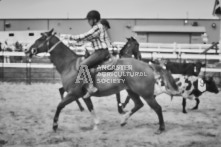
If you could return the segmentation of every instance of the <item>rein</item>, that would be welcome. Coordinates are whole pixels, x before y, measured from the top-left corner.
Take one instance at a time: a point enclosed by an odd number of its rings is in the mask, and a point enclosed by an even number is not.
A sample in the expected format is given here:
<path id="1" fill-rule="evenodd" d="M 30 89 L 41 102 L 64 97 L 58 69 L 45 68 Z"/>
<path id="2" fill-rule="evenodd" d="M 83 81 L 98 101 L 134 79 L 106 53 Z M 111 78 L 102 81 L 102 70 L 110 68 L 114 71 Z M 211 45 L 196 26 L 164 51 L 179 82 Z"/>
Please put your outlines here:
<path id="1" fill-rule="evenodd" d="M 57 45 L 61 43 L 61 41 L 59 41 L 55 44 L 49 49 L 47 50 L 49 51 L 45 52 L 44 56 L 37 56 L 36 54 L 36 57 L 40 57 L 41 58 L 46 56 L 47 54 L 48 53 L 49 53 L 54 50 L 57 46 Z M 47 45 L 47 47 L 48 47 L 48 46 Z"/>
<path id="2" fill-rule="evenodd" d="M 60 40 L 50 48 L 47 52 L 49 53 L 54 50 L 57 46 L 57 45 L 61 43 L 61 40 Z"/>

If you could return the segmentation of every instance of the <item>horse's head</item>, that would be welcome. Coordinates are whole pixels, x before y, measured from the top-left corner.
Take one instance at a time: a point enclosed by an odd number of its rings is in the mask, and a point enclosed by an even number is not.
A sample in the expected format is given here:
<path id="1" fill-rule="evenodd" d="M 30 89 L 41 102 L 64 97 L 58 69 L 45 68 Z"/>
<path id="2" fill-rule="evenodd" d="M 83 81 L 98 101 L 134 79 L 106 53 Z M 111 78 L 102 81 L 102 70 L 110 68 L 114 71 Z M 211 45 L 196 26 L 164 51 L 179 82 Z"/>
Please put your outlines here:
<path id="1" fill-rule="evenodd" d="M 30 47 L 29 49 L 25 50 L 26 55 L 28 55 L 30 57 L 39 53 L 46 52 L 48 52 L 51 47 L 52 47 L 54 43 L 59 41 L 60 40 L 56 37 L 53 36 L 57 33 L 53 33 L 53 29 L 51 29 L 51 30 L 47 32 L 41 33 L 41 37 L 36 40 Z"/>
<path id="2" fill-rule="evenodd" d="M 135 57 L 136 58 L 138 58 L 139 54 L 140 56 L 139 48 L 139 44 L 136 39 L 135 40 L 132 36 L 131 38 L 127 38 L 127 42 L 126 43 L 120 51 L 120 57 L 132 57 L 133 54 Z"/>
<path id="3" fill-rule="evenodd" d="M 201 70 L 201 68 L 206 66 L 206 64 L 199 61 L 198 60 L 195 64 L 195 72 L 197 76 L 198 76 Z"/>

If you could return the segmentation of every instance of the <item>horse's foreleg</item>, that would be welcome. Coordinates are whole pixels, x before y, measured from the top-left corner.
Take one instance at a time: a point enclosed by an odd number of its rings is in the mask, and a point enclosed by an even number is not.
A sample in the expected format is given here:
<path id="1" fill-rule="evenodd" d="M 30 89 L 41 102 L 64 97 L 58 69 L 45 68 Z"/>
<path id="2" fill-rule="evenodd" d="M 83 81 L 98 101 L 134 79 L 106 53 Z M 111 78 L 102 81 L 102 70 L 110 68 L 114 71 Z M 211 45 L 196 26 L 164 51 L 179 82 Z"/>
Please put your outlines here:
<path id="1" fill-rule="evenodd" d="M 57 109 L 54 117 L 53 124 L 53 130 L 56 131 L 58 127 L 58 121 L 61 110 L 68 104 L 72 102 L 77 99 L 77 97 L 73 97 L 73 95 L 69 94 L 67 95 L 66 96 L 63 100 L 62 98 L 62 101 L 58 104 Z"/>
<path id="2" fill-rule="evenodd" d="M 182 103 L 183 109 L 183 113 L 187 113 L 186 108 L 186 99 L 184 97 Z"/>
<path id="3" fill-rule="evenodd" d="M 91 98 L 86 98 L 88 99 L 83 99 L 87 107 L 91 114 L 92 118 L 94 122 L 94 124 L 93 129 L 96 130 L 98 129 L 99 119 L 97 117 L 93 107 L 93 102 L 92 104 Z"/>
<path id="4" fill-rule="evenodd" d="M 161 106 L 157 103 L 156 99 L 154 98 L 148 99 L 150 98 L 145 98 L 145 99 L 151 108 L 157 113 L 159 121 L 159 125 L 160 125 L 159 129 L 156 133 L 156 134 L 160 134 L 161 132 L 165 130 L 165 126 L 163 117 L 162 110 Z"/>
<path id="5" fill-rule="evenodd" d="M 124 116 L 121 122 L 121 126 L 124 126 L 127 122 L 127 121 L 129 118 L 131 116 L 142 107 L 144 106 L 142 105 L 144 105 L 139 96 L 140 95 L 138 95 L 130 90 L 127 90 L 127 91 L 131 98 L 134 102 L 135 106 L 134 104 L 134 108 L 131 109 L 133 110 L 126 112 L 128 113 L 124 114 Z"/>
<path id="6" fill-rule="evenodd" d="M 200 102 L 199 98 L 198 97 L 194 100 L 196 100 L 196 104 L 195 107 L 192 108 L 192 110 L 194 110 L 198 109 L 198 106 Z"/>
<path id="7" fill-rule="evenodd" d="M 78 99 L 77 98 L 76 103 L 77 103 L 80 110 L 80 111 L 84 111 L 84 107 L 83 107 Z"/>
<path id="8" fill-rule="evenodd" d="M 58 89 L 60 90 L 59 91 L 61 98 L 62 100 L 64 97 L 64 95 L 65 91 L 63 87 L 62 87 Z M 80 111 L 84 111 L 84 109 L 79 100 L 77 99 L 76 101 L 79 107 Z"/>
<path id="9" fill-rule="evenodd" d="M 120 114 L 124 114 L 125 113 L 123 109 L 123 103 L 122 105 L 121 100 L 120 93 L 116 93 L 117 105 L 118 111 Z"/>

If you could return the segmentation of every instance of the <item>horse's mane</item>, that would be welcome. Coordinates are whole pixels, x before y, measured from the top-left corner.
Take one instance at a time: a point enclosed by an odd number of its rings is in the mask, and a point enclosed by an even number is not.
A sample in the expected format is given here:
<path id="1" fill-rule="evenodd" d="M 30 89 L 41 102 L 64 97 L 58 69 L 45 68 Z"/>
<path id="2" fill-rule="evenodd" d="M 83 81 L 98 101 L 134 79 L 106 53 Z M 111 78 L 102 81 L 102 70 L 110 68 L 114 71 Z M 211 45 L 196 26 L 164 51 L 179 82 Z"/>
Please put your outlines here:
<path id="1" fill-rule="evenodd" d="M 64 45 L 70 54 L 73 54 L 73 56 L 80 57 L 79 55 L 78 55 L 73 51 L 65 44 L 64 44 L 58 36 L 54 36 L 60 41 L 61 41 L 61 44 Z"/>
<path id="2" fill-rule="evenodd" d="M 120 51 L 120 54 L 122 54 L 126 48 L 127 45 L 129 41 L 127 41 L 125 45 L 124 45 Z"/>

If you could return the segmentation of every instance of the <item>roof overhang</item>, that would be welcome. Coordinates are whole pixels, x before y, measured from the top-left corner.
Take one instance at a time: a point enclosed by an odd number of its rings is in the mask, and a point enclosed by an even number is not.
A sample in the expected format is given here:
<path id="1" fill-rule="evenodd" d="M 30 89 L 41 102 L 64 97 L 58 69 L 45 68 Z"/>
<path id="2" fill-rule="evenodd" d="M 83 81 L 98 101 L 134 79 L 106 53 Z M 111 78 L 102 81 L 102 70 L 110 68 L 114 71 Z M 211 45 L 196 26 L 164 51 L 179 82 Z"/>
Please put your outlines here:
<path id="1" fill-rule="evenodd" d="M 138 25 L 133 27 L 133 31 L 138 33 L 151 32 L 160 33 L 164 32 L 165 34 L 165 32 L 170 33 L 205 33 L 206 31 L 205 27 L 201 26 L 173 26 L 169 25 L 169 26 L 164 25 L 166 26 L 161 25 L 155 26 L 140 26 Z"/>

